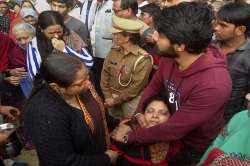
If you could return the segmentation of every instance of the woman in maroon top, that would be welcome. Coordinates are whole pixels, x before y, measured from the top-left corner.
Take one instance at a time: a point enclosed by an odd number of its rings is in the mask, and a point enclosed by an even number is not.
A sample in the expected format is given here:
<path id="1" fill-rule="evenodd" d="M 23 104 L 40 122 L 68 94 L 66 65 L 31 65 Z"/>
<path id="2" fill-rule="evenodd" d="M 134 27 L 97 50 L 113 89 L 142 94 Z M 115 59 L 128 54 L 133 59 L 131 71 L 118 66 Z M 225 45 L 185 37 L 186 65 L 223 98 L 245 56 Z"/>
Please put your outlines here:
<path id="1" fill-rule="evenodd" d="M 179 154 L 182 146 L 180 141 L 175 141 L 171 142 L 161 142 L 153 144 L 135 144 L 127 145 L 121 144 L 117 142 L 113 142 L 112 149 L 118 151 L 121 155 L 117 161 L 117 165 L 122 166 L 137 166 L 141 165 L 146 166 L 165 166 L 174 165 L 175 161 Z M 147 127 L 151 127 L 168 121 L 172 113 L 170 108 L 167 103 L 165 98 L 157 95 L 151 97 L 146 101 L 144 105 L 143 110 L 145 110 L 144 115 L 145 119 L 147 122 Z M 135 131 L 140 129 L 141 127 L 137 122 L 135 118 L 131 120 L 126 123 Z M 115 135 L 111 136 L 115 139 Z"/>

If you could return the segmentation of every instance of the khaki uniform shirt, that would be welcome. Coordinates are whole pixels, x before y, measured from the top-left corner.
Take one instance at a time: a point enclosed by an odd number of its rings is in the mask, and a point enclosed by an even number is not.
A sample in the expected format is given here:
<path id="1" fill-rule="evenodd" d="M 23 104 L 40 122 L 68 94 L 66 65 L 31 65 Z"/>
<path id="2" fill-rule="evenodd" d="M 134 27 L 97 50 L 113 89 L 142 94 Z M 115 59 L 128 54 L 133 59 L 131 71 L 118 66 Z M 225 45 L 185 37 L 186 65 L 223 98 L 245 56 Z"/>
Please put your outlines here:
<path id="1" fill-rule="evenodd" d="M 138 96 L 145 87 L 147 85 L 149 76 L 152 69 L 152 58 L 148 53 L 138 46 L 135 46 L 133 50 L 125 54 L 123 49 L 120 47 L 114 46 L 109 53 L 105 59 L 101 76 L 101 88 L 106 100 L 107 98 L 112 98 L 112 94 L 119 95 L 115 99 L 115 104 L 119 105 L 134 98 Z M 144 57 L 139 60 L 134 71 L 135 62 L 142 56 Z M 126 86 L 121 86 L 129 83 L 131 77 L 131 82 Z M 120 81 L 118 80 L 120 75 Z"/>

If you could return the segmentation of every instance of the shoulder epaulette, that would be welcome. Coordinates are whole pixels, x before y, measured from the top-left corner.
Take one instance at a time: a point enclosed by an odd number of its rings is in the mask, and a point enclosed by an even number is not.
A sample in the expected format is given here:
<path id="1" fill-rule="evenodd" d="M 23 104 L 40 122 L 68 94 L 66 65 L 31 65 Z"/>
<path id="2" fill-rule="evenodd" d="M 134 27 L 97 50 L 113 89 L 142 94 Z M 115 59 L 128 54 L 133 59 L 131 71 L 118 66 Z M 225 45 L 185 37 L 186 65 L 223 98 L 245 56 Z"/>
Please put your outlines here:
<path id="1" fill-rule="evenodd" d="M 138 51 L 139 55 L 148 56 L 150 55 L 148 52 L 143 49 L 140 48 Z"/>

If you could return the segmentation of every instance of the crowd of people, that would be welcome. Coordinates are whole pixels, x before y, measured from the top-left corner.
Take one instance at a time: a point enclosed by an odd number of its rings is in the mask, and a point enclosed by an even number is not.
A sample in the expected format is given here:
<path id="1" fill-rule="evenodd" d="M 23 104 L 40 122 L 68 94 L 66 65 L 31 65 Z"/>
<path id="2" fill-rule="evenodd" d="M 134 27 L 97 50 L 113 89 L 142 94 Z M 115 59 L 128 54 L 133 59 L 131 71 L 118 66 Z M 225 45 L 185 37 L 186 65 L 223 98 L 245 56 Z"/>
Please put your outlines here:
<path id="1" fill-rule="evenodd" d="M 4 132 L 0 130 L 0 165 L 5 166 L 23 164 L 30 166 L 107 166 L 111 165 L 122 166 L 217 166 L 221 165 L 244 166 L 250 165 L 250 25 L 250 2 L 246 0 L 0 0 L 0 113 L 4 118 L 3 122 L 17 124 L 18 128 Z M 16 134 L 23 147 L 16 156 L 7 157 L 3 154 L 12 134 Z"/>

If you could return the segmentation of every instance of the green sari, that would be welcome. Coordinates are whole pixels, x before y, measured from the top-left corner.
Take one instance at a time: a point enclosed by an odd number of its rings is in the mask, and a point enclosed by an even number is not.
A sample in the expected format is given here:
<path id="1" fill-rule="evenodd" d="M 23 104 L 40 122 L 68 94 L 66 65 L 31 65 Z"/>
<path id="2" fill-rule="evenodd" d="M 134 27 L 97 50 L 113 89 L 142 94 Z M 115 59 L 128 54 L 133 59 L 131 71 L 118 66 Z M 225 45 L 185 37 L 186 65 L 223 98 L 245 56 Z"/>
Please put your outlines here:
<path id="1" fill-rule="evenodd" d="M 227 154 L 238 157 L 242 159 L 250 159 L 250 118 L 248 114 L 248 110 L 246 110 L 236 114 L 230 121 L 227 126 L 227 132 L 225 136 L 221 134 L 219 134 L 217 138 L 216 138 L 203 156 L 200 162 L 202 163 L 207 157 L 208 153 L 214 148 L 218 148 L 220 149 Z"/>

